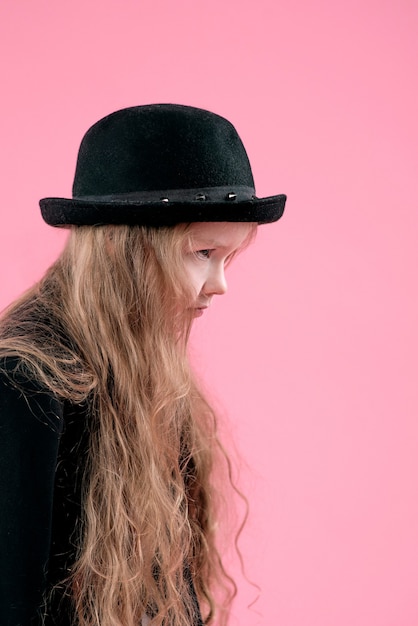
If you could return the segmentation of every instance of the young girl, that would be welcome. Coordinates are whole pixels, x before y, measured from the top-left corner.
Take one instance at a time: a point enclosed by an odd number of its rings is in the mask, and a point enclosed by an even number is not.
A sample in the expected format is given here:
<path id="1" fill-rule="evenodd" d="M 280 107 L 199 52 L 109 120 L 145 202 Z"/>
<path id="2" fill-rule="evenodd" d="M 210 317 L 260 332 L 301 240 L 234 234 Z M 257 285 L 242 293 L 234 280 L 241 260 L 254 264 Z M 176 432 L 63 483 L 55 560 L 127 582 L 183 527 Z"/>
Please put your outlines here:
<path id="1" fill-rule="evenodd" d="M 1 626 L 137 626 L 141 625 L 196 626 L 213 622 L 219 586 L 228 590 L 222 601 L 225 610 L 233 594 L 215 542 L 216 513 L 213 471 L 220 449 L 214 413 L 193 379 L 186 352 L 191 323 L 226 289 L 225 266 L 252 239 L 257 225 L 278 220 L 284 209 L 285 195 L 257 199 L 247 154 L 231 123 L 205 110 L 176 105 L 149 105 L 120 110 L 97 122 L 85 135 L 79 153 L 72 199 L 47 198 L 40 201 L 43 217 L 51 225 L 71 228 L 65 250 L 43 279 L 7 310 L 0 324 L 0 548 L 1 552 L 0 617 Z M 225 622 L 228 611 L 222 610 L 219 619 Z"/>

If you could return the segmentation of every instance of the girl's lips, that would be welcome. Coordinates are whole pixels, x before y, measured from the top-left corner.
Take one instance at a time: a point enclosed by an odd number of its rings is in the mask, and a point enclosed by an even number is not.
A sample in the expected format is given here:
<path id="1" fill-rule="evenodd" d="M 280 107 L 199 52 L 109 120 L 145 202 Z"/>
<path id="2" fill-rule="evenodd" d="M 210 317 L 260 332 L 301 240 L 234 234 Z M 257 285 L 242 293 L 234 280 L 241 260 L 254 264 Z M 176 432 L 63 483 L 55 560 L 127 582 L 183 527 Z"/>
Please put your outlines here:
<path id="1" fill-rule="evenodd" d="M 195 317 L 203 315 L 204 311 L 209 307 L 206 306 L 202 306 L 204 307 L 196 307 L 195 310 Z"/>

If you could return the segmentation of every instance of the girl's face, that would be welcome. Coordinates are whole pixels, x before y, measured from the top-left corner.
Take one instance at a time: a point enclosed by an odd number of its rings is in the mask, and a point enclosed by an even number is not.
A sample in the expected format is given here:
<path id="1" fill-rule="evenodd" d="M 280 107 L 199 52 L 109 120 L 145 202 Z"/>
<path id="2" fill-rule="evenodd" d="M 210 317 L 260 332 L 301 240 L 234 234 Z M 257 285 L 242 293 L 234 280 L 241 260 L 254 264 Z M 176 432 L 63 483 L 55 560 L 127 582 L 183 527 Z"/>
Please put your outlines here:
<path id="1" fill-rule="evenodd" d="M 227 287 L 225 276 L 225 267 L 234 254 L 245 244 L 253 228 L 253 224 L 238 222 L 198 222 L 191 224 L 190 229 L 192 248 L 186 249 L 184 253 L 184 260 L 186 273 L 195 296 L 195 300 L 192 307 L 196 316 L 202 315 L 205 309 L 209 306 L 214 295 L 222 295 L 226 293 Z"/>

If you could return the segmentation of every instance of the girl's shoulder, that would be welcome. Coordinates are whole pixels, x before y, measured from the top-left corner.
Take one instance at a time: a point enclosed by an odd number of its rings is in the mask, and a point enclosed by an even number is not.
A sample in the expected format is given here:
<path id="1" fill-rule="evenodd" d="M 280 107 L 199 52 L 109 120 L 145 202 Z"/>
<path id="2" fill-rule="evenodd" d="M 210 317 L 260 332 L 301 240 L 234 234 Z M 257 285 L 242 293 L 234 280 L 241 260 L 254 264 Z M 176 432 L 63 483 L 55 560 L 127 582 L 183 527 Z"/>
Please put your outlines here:
<path id="1" fill-rule="evenodd" d="M 64 402 L 31 373 L 30 369 L 22 358 L 15 356 L 0 357 L 0 431 L 6 432 L 17 429 L 22 429 L 26 432 L 32 430 L 37 431 L 40 425 L 47 428 L 56 434 L 60 434 L 63 424 Z"/>

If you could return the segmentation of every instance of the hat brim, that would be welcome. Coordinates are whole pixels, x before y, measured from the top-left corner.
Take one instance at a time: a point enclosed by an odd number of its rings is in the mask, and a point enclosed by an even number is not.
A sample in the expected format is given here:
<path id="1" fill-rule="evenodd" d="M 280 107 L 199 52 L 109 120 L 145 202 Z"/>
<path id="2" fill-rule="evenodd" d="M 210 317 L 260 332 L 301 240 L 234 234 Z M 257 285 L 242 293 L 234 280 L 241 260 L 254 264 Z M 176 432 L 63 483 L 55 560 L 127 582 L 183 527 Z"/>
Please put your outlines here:
<path id="1" fill-rule="evenodd" d="M 101 202 L 89 200 L 56 198 L 45 198 L 40 200 L 40 205 L 43 218 L 48 225 L 56 226 L 118 224 L 160 226 L 172 226 L 179 223 L 200 222 L 255 222 L 259 224 L 270 223 L 278 220 L 282 216 L 287 196 L 282 194 L 264 198 L 254 198 L 248 201 L 230 202 L 193 201 L 187 202 L 172 201 L 168 202 L 160 201 L 144 203 L 117 200 Z"/>

